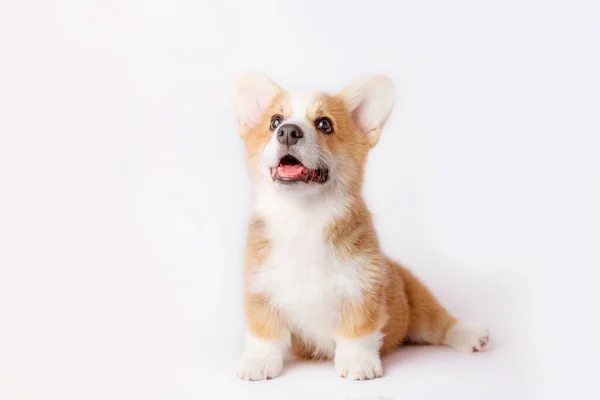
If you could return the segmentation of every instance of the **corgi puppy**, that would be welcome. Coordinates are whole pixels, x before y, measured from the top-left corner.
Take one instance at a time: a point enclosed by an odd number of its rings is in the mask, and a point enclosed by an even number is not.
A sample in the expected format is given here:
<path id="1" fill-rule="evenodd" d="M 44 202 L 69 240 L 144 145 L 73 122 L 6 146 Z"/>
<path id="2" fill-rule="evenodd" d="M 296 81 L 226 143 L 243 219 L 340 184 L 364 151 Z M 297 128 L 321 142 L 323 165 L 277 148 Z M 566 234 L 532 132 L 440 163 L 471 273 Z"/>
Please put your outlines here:
<path id="1" fill-rule="evenodd" d="M 246 72 L 236 86 L 235 104 L 241 137 L 245 142 L 246 161 L 252 184 L 252 215 L 249 223 L 243 271 L 244 311 L 247 327 L 245 350 L 237 364 L 237 376 L 246 380 L 262 380 L 276 377 L 281 373 L 287 350 L 302 358 L 332 360 L 338 375 L 351 380 L 362 380 L 381 377 L 383 373 L 381 357 L 404 343 L 445 345 L 469 352 L 482 351 L 488 343 L 490 333 L 484 326 L 459 320 L 450 314 L 412 273 L 382 253 L 371 215 L 361 194 L 365 164 L 369 150 L 376 144 L 395 102 L 395 87 L 389 79 L 378 76 L 361 79 L 336 94 L 285 91 L 267 77 L 256 72 Z"/>

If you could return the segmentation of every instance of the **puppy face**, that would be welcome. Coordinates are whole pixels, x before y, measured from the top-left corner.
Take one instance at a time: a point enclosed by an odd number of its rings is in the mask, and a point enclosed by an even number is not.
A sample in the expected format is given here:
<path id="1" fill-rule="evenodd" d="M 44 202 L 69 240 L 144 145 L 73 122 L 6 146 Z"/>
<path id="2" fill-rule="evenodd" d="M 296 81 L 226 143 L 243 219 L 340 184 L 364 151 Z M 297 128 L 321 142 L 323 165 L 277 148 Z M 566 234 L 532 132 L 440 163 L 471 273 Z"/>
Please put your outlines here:
<path id="1" fill-rule="evenodd" d="M 360 190 L 367 153 L 378 141 L 381 129 L 389 116 L 394 102 L 394 87 L 388 79 L 381 77 L 366 78 L 351 85 L 338 94 L 287 92 L 263 75 L 251 72 L 241 77 L 236 90 L 236 110 L 240 124 L 240 132 L 246 143 L 247 164 L 254 182 L 270 186 L 279 191 L 296 195 L 320 193 L 326 191 L 346 192 L 350 190 Z"/>

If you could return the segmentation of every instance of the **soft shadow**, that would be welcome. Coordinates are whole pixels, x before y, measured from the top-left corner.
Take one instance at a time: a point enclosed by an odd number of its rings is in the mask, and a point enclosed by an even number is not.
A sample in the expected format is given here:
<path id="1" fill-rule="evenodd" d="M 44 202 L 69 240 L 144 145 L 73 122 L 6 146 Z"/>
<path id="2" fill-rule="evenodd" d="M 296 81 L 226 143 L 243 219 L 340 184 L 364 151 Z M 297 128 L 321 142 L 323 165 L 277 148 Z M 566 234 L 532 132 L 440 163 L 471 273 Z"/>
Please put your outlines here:
<path id="1" fill-rule="evenodd" d="M 385 369 L 393 368 L 408 363 L 419 362 L 437 357 L 438 357 L 442 354 L 446 354 L 454 352 L 458 352 L 456 350 L 443 346 L 422 345 L 412 344 L 403 344 L 402 346 L 390 353 L 382 357 L 382 362 Z"/>

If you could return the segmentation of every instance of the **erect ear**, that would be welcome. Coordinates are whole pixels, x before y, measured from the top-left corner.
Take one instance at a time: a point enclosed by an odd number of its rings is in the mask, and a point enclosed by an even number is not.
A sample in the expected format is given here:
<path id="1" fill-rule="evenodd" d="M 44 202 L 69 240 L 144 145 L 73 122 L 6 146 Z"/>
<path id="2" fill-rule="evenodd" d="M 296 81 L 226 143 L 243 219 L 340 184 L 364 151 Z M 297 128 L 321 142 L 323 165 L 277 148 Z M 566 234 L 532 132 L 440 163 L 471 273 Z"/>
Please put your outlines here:
<path id="1" fill-rule="evenodd" d="M 375 146 L 379 139 L 381 130 L 386 122 L 392 110 L 395 100 L 395 89 L 391 80 L 382 76 L 372 76 L 357 81 L 344 89 L 340 94 L 353 118 L 360 129 L 368 136 L 368 140 L 371 147 Z"/>
<path id="2" fill-rule="evenodd" d="M 260 122 L 266 109 L 274 98 L 281 92 L 280 88 L 266 76 L 254 71 L 248 71 L 241 76 L 237 84 L 235 94 L 235 104 L 237 116 L 239 121 L 242 134 L 248 129 Z"/>

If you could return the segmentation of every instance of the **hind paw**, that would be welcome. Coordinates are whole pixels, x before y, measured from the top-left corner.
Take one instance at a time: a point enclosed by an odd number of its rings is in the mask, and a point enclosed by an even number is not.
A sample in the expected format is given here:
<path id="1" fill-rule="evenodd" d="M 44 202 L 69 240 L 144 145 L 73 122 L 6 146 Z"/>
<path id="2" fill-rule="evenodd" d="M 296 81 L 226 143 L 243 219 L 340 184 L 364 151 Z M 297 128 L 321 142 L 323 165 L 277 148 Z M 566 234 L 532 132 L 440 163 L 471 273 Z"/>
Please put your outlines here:
<path id="1" fill-rule="evenodd" d="M 468 322 L 458 321 L 455 325 L 450 328 L 446 334 L 444 344 L 459 350 L 466 352 L 477 352 L 482 351 L 487 348 L 489 341 L 490 334 L 488 329 L 484 326 L 480 324 Z"/>

